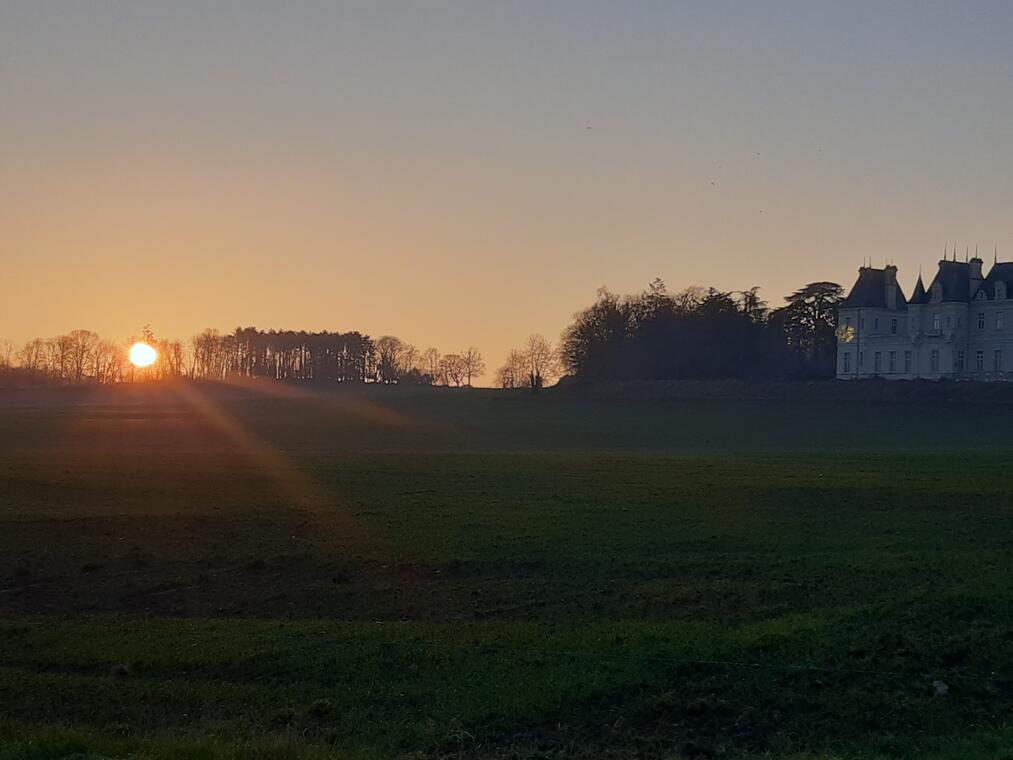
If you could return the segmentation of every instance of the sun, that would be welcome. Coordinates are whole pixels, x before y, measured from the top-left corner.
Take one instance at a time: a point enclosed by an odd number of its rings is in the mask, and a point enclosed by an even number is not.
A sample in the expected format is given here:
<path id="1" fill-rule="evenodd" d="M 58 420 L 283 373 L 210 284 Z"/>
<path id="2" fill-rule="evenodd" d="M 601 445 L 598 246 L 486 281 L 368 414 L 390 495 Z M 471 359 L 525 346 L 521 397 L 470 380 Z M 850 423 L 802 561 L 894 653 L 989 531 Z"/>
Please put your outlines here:
<path id="1" fill-rule="evenodd" d="M 153 364 L 157 358 L 157 351 L 151 346 L 142 342 L 137 342 L 130 347 L 129 354 L 129 358 L 132 364 L 138 367 L 147 367 Z"/>

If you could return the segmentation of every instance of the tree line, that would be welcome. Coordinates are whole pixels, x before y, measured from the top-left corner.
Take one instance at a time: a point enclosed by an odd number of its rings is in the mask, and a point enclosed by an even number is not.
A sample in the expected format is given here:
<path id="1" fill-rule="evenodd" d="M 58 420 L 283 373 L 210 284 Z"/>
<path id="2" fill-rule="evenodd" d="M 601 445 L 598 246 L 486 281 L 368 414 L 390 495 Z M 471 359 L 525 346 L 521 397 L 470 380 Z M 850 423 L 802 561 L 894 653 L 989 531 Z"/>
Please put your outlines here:
<path id="1" fill-rule="evenodd" d="M 572 323 L 566 327 L 557 346 L 553 347 L 541 336 L 532 336 L 523 348 L 510 352 L 507 362 L 496 373 L 497 384 L 503 387 L 536 387 L 560 374 L 580 379 L 623 381 L 698 379 L 809 379 L 832 378 L 835 373 L 836 349 L 836 309 L 844 294 L 840 284 L 829 282 L 811 282 L 785 297 L 785 306 L 771 310 L 755 287 L 742 291 L 725 292 L 712 288 L 692 287 L 671 295 L 662 280 L 656 279 L 640 294 L 620 297 L 603 287 L 594 303 L 575 314 Z"/>
<path id="2" fill-rule="evenodd" d="M 495 384 L 504 388 L 539 388 L 565 376 L 588 380 L 767 379 L 817 379 L 834 377 L 836 356 L 835 311 L 844 291 L 833 282 L 811 282 L 785 297 L 785 306 L 773 309 L 760 297 L 758 288 L 728 292 L 693 286 L 672 295 L 658 278 L 636 295 L 620 296 L 603 287 L 593 303 L 575 314 L 556 346 L 540 334 L 532 334 L 521 347 L 511 350 L 495 375 Z M 18 348 L 9 341 L 0 341 L 0 378 L 8 384 L 103 384 L 170 377 L 222 380 L 234 376 L 312 383 L 364 383 L 469 386 L 487 371 L 482 355 L 475 347 L 448 354 L 431 347 L 423 350 L 390 334 L 375 338 L 359 332 L 266 330 L 242 326 L 225 335 L 209 327 L 185 343 L 157 338 L 147 326 L 136 339 L 156 347 L 158 359 L 153 366 L 140 371 L 127 361 L 128 346 L 105 340 L 91 330 L 77 330 L 47 339 L 37 338 Z"/>
<path id="3" fill-rule="evenodd" d="M 455 353 L 442 353 L 434 347 L 422 350 L 394 336 L 386 335 L 375 339 L 358 332 L 315 332 L 280 330 L 263 331 L 253 327 L 240 327 L 225 335 L 209 327 L 186 342 L 157 338 L 148 326 L 140 334 L 124 344 L 106 340 L 90 330 L 77 330 L 47 339 L 35 338 L 19 348 L 9 341 L 0 341 L 0 377 L 8 384 L 36 385 L 101 384 L 174 377 L 221 380 L 234 376 L 317 383 L 368 383 L 467 386 L 486 372 L 482 353 L 473 346 Z M 157 349 L 157 361 L 144 369 L 134 367 L 127 358 L 130 344 L 141 341 Z"/>

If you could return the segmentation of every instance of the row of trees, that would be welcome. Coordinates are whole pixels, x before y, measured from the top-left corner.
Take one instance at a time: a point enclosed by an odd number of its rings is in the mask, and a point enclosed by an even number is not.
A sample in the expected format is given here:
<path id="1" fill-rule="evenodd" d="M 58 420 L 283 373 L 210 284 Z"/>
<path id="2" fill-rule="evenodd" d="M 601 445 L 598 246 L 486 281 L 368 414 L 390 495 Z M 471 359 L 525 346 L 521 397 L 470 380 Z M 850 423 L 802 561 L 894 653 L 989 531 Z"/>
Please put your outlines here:
<path id="1" fill-rule="evenodd" d="M 482 355 L 474 346 L 457 353 L 444 354 L 435 348 L 420 349 L 392 335 L 374 339 L 357 332 L 260 331 L 253 327 L 239 328 L 227 335 L 210 328 L 191 338 L 189 344 L 157 338 L 147 326 L 126 345 L 104 340 L 89 330 L 78 330 L 48 339 L 34 339 L 18 349 L 9 341 L 0 342 L 0 376 L 29 384 L 107 384 L 145 378 L 185 377 L 222 380 L 232 375 L 318 383 L 403 383 L 465 387 L 486 372 Z M 157 363 L 141 372 L 128 361 L 128 346 L 136 341 L 147 343 L 157 349 Z"/>
<path id="2" fill-rule="evenodd" d="M 56 383 L 61 384 L 80 384 L 88 382 L 102 384 L 109 384 L 134 379 L 137 370 L 129 363 L 128 346 L 133 343 L 134 338 L 126 346 L 101 338 L 96 332 L 81 329 L 47 339 L 35 338 L 18 348 L 9 340 L 0 341 L 0 377 L 20 380 L 30 384 Z M 182 374 L 182 345 L 177 341 L 157 340 L 147 327 L 138 339 L 156 347 L 158 358 L 157 364 L 145 372 L 152 376 Z"/>
<path id="3" fill-rule="evenodd" d="M 843 291 L 839 284 L 827 282 L 810 283 L 786 297 L 786 306 L 772 310 L 759 296 L 758 288 L 734 292 L 695 287 L 670 295 L 664 283 L 658 278 L 638 295 L 622 297 L 602 288 L 595 303 L 575 315 L 555 350 L 540 336 L 532 336 L 525 348 L 511 353 L 506 364 L 497 372 L 497 383 L 503 387 L 539 386 L 557 372 L 594 380 L 654 380 L 730 378 L 753 379 L 833 377 L 836 357 L 835 316 Z"/>
<path id="4" fill-rule="evenodd" d="M 506 388 L 540 388 L 565 375 L 594 380 L 648 380 L 732 378 L 752 379 L 833 377 L 836 357 L 835 314 L 843 293 L 838 283 L 812 282 L 786 297 L 784 307 L 771 310 L 755 288 L 732 292 L 693 287 L 672 295 L 658 278 L 639 294 L 622 297 L 602 288 L 593 304 L 577 313 L 555 347 L 543 335 L 531 335 L 522 347 L 512 350 L 494 376 L 497 385 Z M 232 375 L 314 383 L 367 383 L 469 386 L 486 371 L 482 355 L 475 347 L 447 355 L 432 347 L 422 350 L 392 335 L 373 338 L 358 332 L 264 331 L 245 326 L 225 335 L 208 328 L 188 342 L 160 340 L 146 326 L 138 339 L 157 348 L 158 361 L 142 373 L 146 379 L 179 376 L 220 380 Z M 126 347 L 103 339 L 86 329 L 47 339 L 34 339 L 18 349 L 8 341 L 0 342 L 0 374 L 34 383 L 116 383 L 139 376 L 127 359 Z"/>

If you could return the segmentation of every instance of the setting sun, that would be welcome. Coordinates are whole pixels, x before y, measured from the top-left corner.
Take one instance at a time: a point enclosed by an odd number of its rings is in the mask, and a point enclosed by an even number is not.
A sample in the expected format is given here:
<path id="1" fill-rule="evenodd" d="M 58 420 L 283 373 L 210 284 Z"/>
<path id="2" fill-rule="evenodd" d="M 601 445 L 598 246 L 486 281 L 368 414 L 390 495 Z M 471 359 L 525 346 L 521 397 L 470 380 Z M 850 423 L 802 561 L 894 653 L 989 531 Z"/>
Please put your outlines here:
<path id="1" fill-rule="evenodd" d="M 131 346 L 129 353 L 129 358 L 132 364 L 138 367 L 147 367 L 153 364 L 157 358 L 157 351 L 151 346 L 142 342 L 137 342 Z"/>

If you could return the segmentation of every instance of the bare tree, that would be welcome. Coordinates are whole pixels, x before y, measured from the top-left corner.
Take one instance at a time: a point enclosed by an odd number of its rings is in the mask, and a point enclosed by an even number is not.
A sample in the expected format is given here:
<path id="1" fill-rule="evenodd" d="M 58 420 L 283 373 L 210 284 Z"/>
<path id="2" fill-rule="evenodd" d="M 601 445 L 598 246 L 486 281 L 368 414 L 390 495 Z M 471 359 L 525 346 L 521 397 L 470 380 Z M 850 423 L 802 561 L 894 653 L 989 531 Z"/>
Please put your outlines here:
<path id="1" fill-rule="evenodd" d="M 17 357 L 20 367 L 28 371 L 33 375 L 40 373 L 44 373 L 48 371 L 47 362 L 47 357 L 46 342 L 40 338 L 36 338 L 31 341 L 27 342 L 18 353 Z"/>
<path id="2" fill-rule="evenodd" d="M 401 376 L 405 376 L 411 373 L 420 371 L 419 363 L 420 357 L 420 352 L 414 345 L 403 342 L 399 359 L 399 371 Z"/>
<path id="3" fill-rule="evenodd" d="M 478 377 L 484 374 L 486 370 L 485 364 L 481 353 L 475 347 L 470 347 L 461 354 L 462 366 L 466 384 L 471 387 L 473 377 Z"/>
<path id="4" fill-rule="evenodd" d="M 459 387 L 463 384 L 465 375 L 463 358 L 457 354 L 446 354 L 441 358 L 440 365 L 440 370 L 442 378 L 447 385 L 454 385 Z"/>
<path id="5" fill-rule="evenodd" d="M 181 341 L 176 340 L 174 341 L 165 341 L 161 350 L 164 351 L 168 374 L 175 377 L 184 375 L 185 361 L 185 351 Z"/>
<path id="6" fill-rule="evenodd" d="M 497 372 L 497 383 L 504 388 L 522 387 L 539 388 L 558 378 L 560 373 L 560 364 L 557 352 L 546 338 L 539 334 L 530 334 L 522 349 L 510 351 L 507 361 Z"/>
<path id="7" fill-rule="evenodd" d="M 424 350 L 421 355 L 419 361 L 421 371 L 429 376 L 431 384 L 438 384 L 440 375 L 440 363 L 441 355 L 438 349 L 431 347 Z"/>
<path id="8" fill-rule="evenodd" d="M 199 378 L 223 379 L 225 375 L 225 366 L 223 354 L 222 338 L 216 329 L 208 328 L 201 333 L 191 339 L 192 361 L 192 376 Z"/>
<path id="9" fill-rule="evenodd" d="M 497 370 L 496 377 L 496 384 L 503 388 L 520 388 L 528 386 L 527 363 L 523 354 L 516 350 L 511 350 L 504 365 Z"/>
<path id="10" fill-rule="evenodd" d="M 549 383 L 558 378 L 559 372 L 559 364 L 557 354 L 550 342 L 543 336 L 539 334 L 533 334 L 528 337 L 522 353 L 525 360 L 530 387 L 537 388 Z"/>
<path id="11" fill-rule="evenodd" d="M 46 350 L 48 354 L 50 373 L 60 380 L 67 380 L 71 378 L 73 349 L 75 341 L 70 335 L 60 335 L 46 341 Z"/>
<path id="12" fill-rule="evenodd" d="M 69 368 L 71 379 L 78 384 L 84 380 L 86 370 L 92 366 L 93 353 L 100 339 L 97 334 L 88 330 L 79 329 L 73 331 L 69 334 L 70 342 Z"/>
<path id="13" fill-rule="evenodd" d="M 401 357 L 404 351 L 405 345 L 397 336 L 385 335 L 377 339 L 375 343 L 378 364 L 377 369 L 380 381 L 386 383 L 392 383 L 397 381 L 400 373 Z"/>
<path id="14" fill-rule="evenodd" d="M 10 369 L 13 365 L 13 361 L 15 353 L 13 341 L 5 340 L 0 341 L 0 369 Z"/>
<path id="15" fill-rule="evenodd" d="M 111 341 L 100 341 L 96 346 L 93 352 L 93 372 L 99 384 L 108 384 L 118 382 L 123 379 L 123 371 L 127 362 L 126 353 L 122 347 Z"/>

